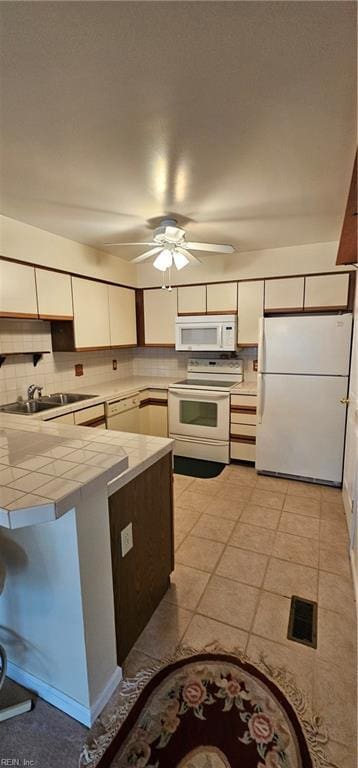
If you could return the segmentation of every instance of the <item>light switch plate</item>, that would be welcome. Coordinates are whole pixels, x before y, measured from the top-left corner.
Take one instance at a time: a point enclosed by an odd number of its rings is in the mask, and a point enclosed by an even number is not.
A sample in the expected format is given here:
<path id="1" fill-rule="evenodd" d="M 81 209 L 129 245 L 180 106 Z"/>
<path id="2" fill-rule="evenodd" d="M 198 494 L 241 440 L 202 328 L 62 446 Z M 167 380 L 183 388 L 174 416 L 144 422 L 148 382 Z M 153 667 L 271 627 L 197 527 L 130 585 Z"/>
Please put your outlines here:
<path id="1" fill-rule="evenodd" d="M 123 558 L 133 547 L 133 534 L 132 523 L 129 523 L 121 532 L 121 553 Z"/>

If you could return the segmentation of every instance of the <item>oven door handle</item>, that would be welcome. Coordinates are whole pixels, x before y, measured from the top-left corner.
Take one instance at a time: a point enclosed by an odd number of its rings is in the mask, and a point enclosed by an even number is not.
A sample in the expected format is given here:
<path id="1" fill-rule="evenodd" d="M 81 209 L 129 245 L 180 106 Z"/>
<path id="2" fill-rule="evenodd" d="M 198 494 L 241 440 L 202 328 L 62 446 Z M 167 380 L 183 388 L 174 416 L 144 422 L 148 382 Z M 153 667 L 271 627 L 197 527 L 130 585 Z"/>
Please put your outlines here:
<path id="1" fill-rule="evenodd" d="M 169 394 L 178 398 L 183 399 L 196 399 L 212 401 L 216 401 L 225 399 L 229 399 L 230 396 L 229 393 L 213 392 L 206 390 L 193 390 L 187 389 L 183 390 L 179 389 L 170 389 Z"/>

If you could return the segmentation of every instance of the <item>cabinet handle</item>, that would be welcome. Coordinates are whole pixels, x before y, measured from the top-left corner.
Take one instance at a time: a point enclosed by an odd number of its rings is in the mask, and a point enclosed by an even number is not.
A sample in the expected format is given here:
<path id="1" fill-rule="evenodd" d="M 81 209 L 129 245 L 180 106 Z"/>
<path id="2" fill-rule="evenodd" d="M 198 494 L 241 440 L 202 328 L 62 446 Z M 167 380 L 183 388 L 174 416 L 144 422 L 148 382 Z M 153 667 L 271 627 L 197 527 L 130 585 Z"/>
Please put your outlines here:
<path id="1" fill-rule="evenodd" d="M 350 401 L 350 399 L 348 398 L 343 397 L 340 399 L 340 403 L 344 405 L 348 405 Z"/>

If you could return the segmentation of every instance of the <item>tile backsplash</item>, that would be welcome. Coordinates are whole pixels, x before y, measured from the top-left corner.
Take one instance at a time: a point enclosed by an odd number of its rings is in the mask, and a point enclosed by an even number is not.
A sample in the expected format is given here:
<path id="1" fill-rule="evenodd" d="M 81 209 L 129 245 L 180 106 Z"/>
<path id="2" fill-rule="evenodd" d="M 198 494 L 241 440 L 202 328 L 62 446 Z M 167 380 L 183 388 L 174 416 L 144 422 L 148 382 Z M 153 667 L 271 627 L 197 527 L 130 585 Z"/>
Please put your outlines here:
<path id="1" fill-rule="evenodd" d="M 133 350 L 109 350 L 75 353 L 52 353 L 50 324 L 43 321 L 30 321 L 0 320 L 0 355 L 9 352 L 50 351 L 50 355 L 45 353 L 35 368 L 29 355 L 8 356 L 0 369 L 0 403 L 3 404 L 14 401 L 20 396 L 26 398 L 28 385 L 34 383 L 44 387 L 44 392 L 67 391 L 81 388 L 84 392 L 95 393 L 95 383 L 123 378 L 133 375 Z M 75 366 L 78 362 L 83 364 L 84 374 L 81 378 L 75 376 Z M 116 372 L 112 370 L 112 359 L 117 359 L 118 365 Z"/>
<path id="2" fill-rule="evenodd" d="M 47 352 L 34 368 L 31 356 L 19 354 L 14 357 L 8 356 L 0 369 L 0 405 L 14 401 L 20 396 L 26 398 L 29 384 L 34 383 L 43 387 L 45 393 L 78 389 L 95 394 L 96 383 L 121 379 L 134 375 L 145 376 L 166 376 L 182 378 L 185 374 L 188 359 L 192 354 L 164 348 L 143 348 L 94 351 L 75 353 L 52 353 L 50 324 L 43 321 L 23 321 L 2 319 L 0 323 L 0 354 L 12 352 L 22 353 L 34 351 L 39 352 Z M 257 349 L 251 348 L 239 350 L 238 356 L 244 360 L 244 378 L 253 381 L 257 376 L 253 369 L 253 361 L 257 356 Z M 80 378 L 75 376 L 75 364 L 83 364 L 84 375 Z M 112 369 L 112 359 L 117 359 L 117 370 Z"/>

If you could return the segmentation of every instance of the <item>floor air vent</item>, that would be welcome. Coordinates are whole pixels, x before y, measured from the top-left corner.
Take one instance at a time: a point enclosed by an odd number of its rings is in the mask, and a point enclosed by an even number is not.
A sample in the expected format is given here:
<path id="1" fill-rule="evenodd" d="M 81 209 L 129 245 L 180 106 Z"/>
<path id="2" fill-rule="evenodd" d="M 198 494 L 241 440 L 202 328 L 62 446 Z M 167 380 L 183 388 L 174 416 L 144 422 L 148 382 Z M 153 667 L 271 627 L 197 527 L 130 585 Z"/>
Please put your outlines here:
<path id="1" fill-rule="evenodd" d="M 317 603 L 296 596 L 292 596 L 288 630 L 288 639 L 301 643 L 314 648 L 317 648 Z"/>

